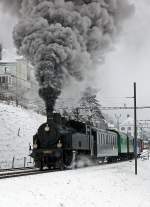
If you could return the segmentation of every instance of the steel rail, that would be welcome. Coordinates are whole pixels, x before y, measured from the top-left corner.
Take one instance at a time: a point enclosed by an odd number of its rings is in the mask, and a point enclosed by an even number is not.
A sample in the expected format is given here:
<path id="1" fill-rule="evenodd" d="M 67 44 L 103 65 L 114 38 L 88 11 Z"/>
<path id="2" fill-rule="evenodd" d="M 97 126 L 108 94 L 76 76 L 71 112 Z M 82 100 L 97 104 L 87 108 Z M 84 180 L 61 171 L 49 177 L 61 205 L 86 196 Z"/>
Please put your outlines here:
<path id="1" fill-rule="evenodd" d="M 55 169 L 57 170 L 46 170 L 40 171 L 39 169 L 36 169 L 32 170 L 28 170 L 14 171 L 8 171 L 1 173 L 0 174 L 0 179 L 12 178 L 16 177 L 27 176 L 31 175 L 42 174 L 51 172 L 55 172 L 59 170 Z"/>

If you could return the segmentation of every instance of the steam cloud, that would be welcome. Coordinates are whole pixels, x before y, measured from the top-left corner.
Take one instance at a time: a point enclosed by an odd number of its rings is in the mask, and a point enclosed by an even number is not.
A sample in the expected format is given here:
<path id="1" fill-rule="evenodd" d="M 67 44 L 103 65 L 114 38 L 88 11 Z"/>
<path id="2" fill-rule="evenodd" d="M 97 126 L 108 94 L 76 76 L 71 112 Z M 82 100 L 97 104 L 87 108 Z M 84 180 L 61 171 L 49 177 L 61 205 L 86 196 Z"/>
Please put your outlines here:
<path id="1" fill-rule="evenodd" d="M 15 44 L 20 54 L 24 55 L 36 68 L 36 76 L 40 85 L 39 94 L 45 101 L 48 112 L 52 112 L 57 98 L 60 94 L 64 84 L 71 76 L 80 81 L 84 79 L 88 70 L 92 69 L 94 64 L 95 59 L 103 54 L 106 48 L 108 48 L 110 44 L 118 32 L 123 21 L 132 11 L 132 7 L 127 0 L 65 0 L 17 0 L 13 1 L 13 6 L 11 0 L 0 0 L 4 7 L 9 9 L 11 12 L 20 17 L 20 19 L 14 30 L 14 38 Z"/>

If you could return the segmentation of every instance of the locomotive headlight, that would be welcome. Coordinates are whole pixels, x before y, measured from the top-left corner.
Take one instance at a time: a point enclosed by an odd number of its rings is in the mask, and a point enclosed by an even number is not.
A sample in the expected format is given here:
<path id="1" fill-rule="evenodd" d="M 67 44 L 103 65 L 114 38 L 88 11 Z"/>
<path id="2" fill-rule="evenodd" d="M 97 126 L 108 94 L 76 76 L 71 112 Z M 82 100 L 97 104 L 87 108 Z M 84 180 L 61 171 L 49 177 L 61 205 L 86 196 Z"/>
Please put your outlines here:
<path id="1" fill-rule="evenodd" d="M 33 144 L 33 149 L 37 149 L 37 144 Z"/>
<path id="2" fill-rule="evenodd" d="M 44 129 L 46 132 L 50 131 L 50 128 L 47 123 L 46 126 Z"/>
<path id="3" fill-rule="evenodd" d="M 57 144 L 57 148 L 62 148 L 62 144 L 60 140 L 59 141 Z"/>

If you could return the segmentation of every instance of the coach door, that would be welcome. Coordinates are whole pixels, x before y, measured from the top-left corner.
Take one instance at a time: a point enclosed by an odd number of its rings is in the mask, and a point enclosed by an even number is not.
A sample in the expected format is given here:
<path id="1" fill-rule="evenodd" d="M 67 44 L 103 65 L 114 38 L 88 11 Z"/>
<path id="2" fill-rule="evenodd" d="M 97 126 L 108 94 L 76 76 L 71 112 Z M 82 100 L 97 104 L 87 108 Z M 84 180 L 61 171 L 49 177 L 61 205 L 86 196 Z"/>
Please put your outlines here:
<path id="1" fill-rule="evenodd" d="M 93 141 L 93 150 L 94 156 L 98 157 L 97 156 L 97 131 L 93 130 L 92 129 Z"/>

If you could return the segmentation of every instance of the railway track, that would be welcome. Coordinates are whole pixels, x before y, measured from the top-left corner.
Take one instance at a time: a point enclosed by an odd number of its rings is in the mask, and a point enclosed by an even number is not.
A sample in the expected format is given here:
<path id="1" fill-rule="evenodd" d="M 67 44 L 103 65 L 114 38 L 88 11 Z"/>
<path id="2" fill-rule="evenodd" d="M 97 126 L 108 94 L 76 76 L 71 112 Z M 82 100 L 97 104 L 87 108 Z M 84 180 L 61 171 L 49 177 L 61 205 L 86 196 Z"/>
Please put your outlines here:
<path id="1" fill-rule="evenodd" d="M 31 175 L 42 174 L 52 172 L 58 171 L 56 170 L 45 170 L 41 171 L 38 169 L 28 169 L 16 170 L 17 169 L 13 170 L 0 172 L 0 179 L 12 178 L 16 177 L 27 176 Z"/>
<path id="2" fill-rule="evenodd" d="M 33 167 L 31 167 L 26 168 L 21 168 L 11 169 L 1 170 L 0 173 L 0 179 L 12 178 L 16 177 L 27 176 L 31 175 L 42 174 L 47 173 L 61 171 L 58 169 L 48 169 L 41 171 L 38 169 Z M 105 162 L 103 163 L 98 163 L 95 165 L 100 165 L 98 166 L 110 165 L 122 162 L 131 162 L 134 160 L 123 160 L 119 161 L 110 163 Z M 78 167 L 65 169 L 63 170 L 68 170 L 75 169 L 84 168 L 85 166 L 82 166 Z M 89 165 L 90 166 L 87 166 L 85 167 L 96 166 L 94 165 Z"/>

